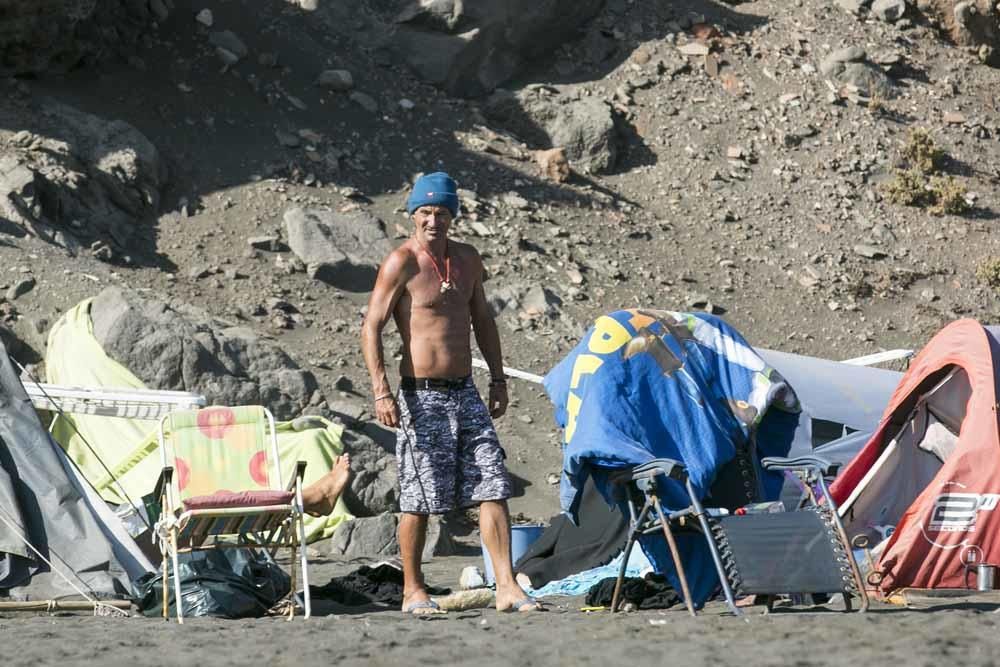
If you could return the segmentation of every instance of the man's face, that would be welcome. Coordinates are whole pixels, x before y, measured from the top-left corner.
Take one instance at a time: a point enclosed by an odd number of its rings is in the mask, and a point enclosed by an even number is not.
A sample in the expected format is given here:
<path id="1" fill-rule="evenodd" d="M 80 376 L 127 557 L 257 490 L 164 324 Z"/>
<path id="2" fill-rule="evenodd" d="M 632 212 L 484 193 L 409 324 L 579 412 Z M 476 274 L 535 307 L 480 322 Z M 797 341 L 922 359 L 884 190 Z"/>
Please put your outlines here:
<path id="1" fill-rule="evenodd" d="M 413 216 L 417 232 L 428 240 L 445 239 L 453 219 L 449 209 L 443 206 L 428 205 L 420 207 L 414 211 Z"/>

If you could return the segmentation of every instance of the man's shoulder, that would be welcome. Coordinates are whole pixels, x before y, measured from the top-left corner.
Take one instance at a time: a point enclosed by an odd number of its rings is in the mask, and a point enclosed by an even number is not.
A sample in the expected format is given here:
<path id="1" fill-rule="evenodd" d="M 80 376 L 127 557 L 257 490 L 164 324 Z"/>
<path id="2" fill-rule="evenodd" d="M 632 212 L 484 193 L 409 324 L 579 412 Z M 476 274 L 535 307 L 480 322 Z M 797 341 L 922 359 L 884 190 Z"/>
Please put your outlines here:
<path id="1" fill-rule="evenodd" d="M 397 272 L 402 273 L 411 272 L 417 270 L 416 254 L 409 242 L 405 242 L 389 253 L 383 261 L 382 265 L 384 271 L 395 273 Z"/>
<path id="2" fill-rule="evenodd" d="M 449 239 L 449 251 L 456 257 L 480 260 L 480 255 L 477 249 L 470 244 L 456 241 Z"/>

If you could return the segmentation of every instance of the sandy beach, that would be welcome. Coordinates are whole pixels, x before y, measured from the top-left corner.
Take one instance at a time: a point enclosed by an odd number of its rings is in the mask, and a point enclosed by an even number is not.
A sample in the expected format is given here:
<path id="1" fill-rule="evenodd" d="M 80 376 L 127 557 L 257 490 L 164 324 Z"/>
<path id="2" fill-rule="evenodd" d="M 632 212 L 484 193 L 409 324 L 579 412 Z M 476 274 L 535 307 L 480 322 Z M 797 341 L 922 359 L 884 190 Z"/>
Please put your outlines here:
<path id="1" fill-rule="evenodd" d="M 189 665 L 203 662 L 221 667 L 253 664 L 410 665 L 418 664 L 539 665 L 679 664 L 692 667 L 726 664 L 844 665 L 912 657 L 917 665 L 994 665 L 1000 657 L 1000 635 L 997 631 L 1000 596 L 918 602 L 910 609 L 876 604 L 867 614 L 847 614 L 829 609 L 778 609 L 766 617 L 753 607 L 743 619 L 729 615 L 722 604 L 710 603 L 698 618 L 690 618 L 682 608 L 616 614 L 581 612 L 582 598 L 548 597 L 547 611 L 520 615 L 498 613 L 493 609 L 458 612 L 423 619 L 406 616 L 394 609 L 348 608 L 318 602 L 314 618 L 233 620 L 190 618 L 184 625 L 139 617 L 122 619 L 18 614 L 0 615 L 0 631 L 9 667 L 48 665 Z M 426 567 L 429 584 L 455 586 L 460 568 L 477 562 L 471 555 L 436 559 Z M 358 567 L 359 563 L 316 562 L 309 572 L 318 584 Z"/>

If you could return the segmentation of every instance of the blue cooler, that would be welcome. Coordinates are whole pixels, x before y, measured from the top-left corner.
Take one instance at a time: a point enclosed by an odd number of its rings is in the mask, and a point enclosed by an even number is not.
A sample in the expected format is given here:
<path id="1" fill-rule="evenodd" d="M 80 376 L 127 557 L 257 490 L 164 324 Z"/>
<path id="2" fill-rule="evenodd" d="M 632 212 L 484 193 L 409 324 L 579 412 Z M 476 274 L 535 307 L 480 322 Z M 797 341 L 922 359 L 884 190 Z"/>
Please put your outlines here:
<path id="1" fill-rule="evenodd" d="M 537 524 L 511 525 L 511 548 L 512 564 L 517 562 L 534 542 L 539 538 L 545 529 L 545 525 Z M 495 578 L 492 563 L 484 544 L 482 550 L 484 565 L 485 580 L 488 585 L 495 584 Z"/>

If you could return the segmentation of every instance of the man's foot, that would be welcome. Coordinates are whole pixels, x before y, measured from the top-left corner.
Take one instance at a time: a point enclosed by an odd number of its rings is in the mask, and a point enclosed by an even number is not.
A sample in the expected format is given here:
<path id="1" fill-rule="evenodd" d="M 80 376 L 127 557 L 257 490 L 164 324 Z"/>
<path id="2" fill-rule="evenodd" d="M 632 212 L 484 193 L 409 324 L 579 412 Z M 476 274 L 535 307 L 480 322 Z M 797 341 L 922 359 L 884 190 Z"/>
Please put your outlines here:
<path id="1" fill-rule="evenodd" d="M 424 615 L 446 614 L 434 601 L 432 601 L 425 590 L 421 589 L 409 595 L 404 595 L 402 609 L 403 613 L 417 616 Z"/>
<path id="2" fill-rule="evenodd" d="M 305 511 L 310 515 L 319 517 L 331 514 L 339 498 L 350 478 L 349 455 L 345 453 L 338 457 L 333 466 L 332 470 L 315 482 L 303 490 L 303 502 Z"/>
<path id="3" fill-rule="evenodd" d="M 525 593 L 521 586 L 515 585 L 502 589 L 498 587 L 496 595 L 496 607 L 499 612 L 509 612 L 526 613 L 542 610 L 542 605 L 536 600 Z"/>

